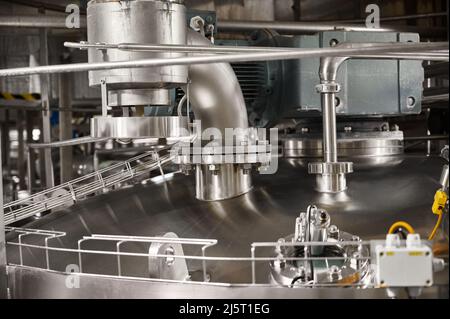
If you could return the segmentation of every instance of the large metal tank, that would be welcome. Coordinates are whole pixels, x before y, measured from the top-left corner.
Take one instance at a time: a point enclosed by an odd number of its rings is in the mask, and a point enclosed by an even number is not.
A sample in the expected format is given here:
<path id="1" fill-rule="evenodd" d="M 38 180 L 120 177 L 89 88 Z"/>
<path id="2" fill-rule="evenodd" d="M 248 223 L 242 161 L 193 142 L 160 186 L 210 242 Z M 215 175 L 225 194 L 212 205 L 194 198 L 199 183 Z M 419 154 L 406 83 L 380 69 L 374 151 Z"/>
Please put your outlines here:
<path id="1" fill-rule="evenodd" d="M 139 0 L 117 1 L 93 0 L 88 3 L 87 11 L 88 43 L 116 44 L 127 43 L 156 44 L 168 44 L 181 45 L 186 44 L 186 9 L 182 1 L 164 0 Z M 110 103 L 120 105 L 137 105 L 149 103 L 159 105 L 162 93 L 167 96 L 167 92 L 157 91 L 153 93 L 150 89 L 173 88 L 187 83 L 187 66 L 165 66 L 161 67 L 120 69 L 113 70 L 93 71 L 89 72 L 89 84 L 93 86 L 100 85 L 104 79 L 110 92 Z M 135 60 L 153 58 L 179 57 L 184 53 L 159 53 L 132 51 L 125 51 L 114 49 L 90 50 L 88 56 L 90 63 Z"/>
<path id="2" fill-rule="evenodd" d="M 246 194 L 229 200 L 210 202 L 195 200 L 195 178 L 178 173 L 166 175 L 165 179 L 157 178 L 144 185 L 138 185 L 88 199 L 62 211 L 48 215 L 25 226 L 31 228 L 65 231 L 66 235 L 51 242 L 54 247 L 76 248 L 78 241 L 84 236 L 96 234 L 146 236 L 154 236 L 172 232 L 183 238 L 203 238 L 218 239 L 218 244 L 208 249 L 208 256 L 250 257 L 250 243 L 274 241 L 292 233 L 296 217 L 310 204 L 314 203 L 329 212 L 333 222 L 341 229 L 366 239 L 383 239 L 389 227 L 394 221 L 405 220 L 411 223 L 422 236 L 428 235 L 436 221 L 430 209 L 435 191 L 440 187 L 439 180 L 444 160 L 440 158 L 417 155 L 398 155 L 398 165 L 390 167 L 359 169 L 348 177 L 348 190 L 339 194 L 322 194 L 314 191 L 315 177 L 310 175 L 297 159 L 280 159 L 278 172 L 274 175 L 254 175 L 254 188 Z M 306 289 L 278 288 L 267 286 L 270 271 L 268 263 L 259 263 L 256 268 L 257 286 L 247 284 L 251 281 L 251 266 L 249 262 L 229 261 L 208 261 L 206 268 L 212 282 L 225 284 L 183 283 L 139 280 L 104 276 L 117 276 L 117 257 L 83 256 L 83 272 L 101 276 L 87 275 L 82 277 L 80 289 L 68 289 L 64 283 L 67 278 L 64 272 L 68 264 L 78 264 L 78 255 L 61 252 L 51 252 L 49 256 L 51 271 L 46 270 L 46 259 L 44 251 L 30 248 L 22 250 L 23 265 L 44 269 L 15 266 L 9 266 L 12 297 L 97 297 L 152 297 L 189 298 L 234 297 L 254 298 L 267 297 L 297 298 L 344 297 L 348 298 L 387 297 L 384 289 L 323 288 Z M 121 260 L 122 275 L 145 277 L 148 265 L 148 260 L 130 257 Z M 435 285 L 424 290 L 424 297 L 448 297 L 448 275 L 435 278 Z M 7 246 L 9 264 L 21 264 L 17 246 Z M 193 261 L 187 264 L 193 279 L 201 273 L 201 263 Z M 115 250 L 113 246 L 91 243 L 82 247 L 89 249 Z M 22 238 L 25 243 L 42 243 L 42 239 L 30 236 Z M 18 241 L 10 236 L 7 241 Z M 185 254 L 194 253 L 186 249 Z M 136 245 L 133 249 L 143 248 Z"/>

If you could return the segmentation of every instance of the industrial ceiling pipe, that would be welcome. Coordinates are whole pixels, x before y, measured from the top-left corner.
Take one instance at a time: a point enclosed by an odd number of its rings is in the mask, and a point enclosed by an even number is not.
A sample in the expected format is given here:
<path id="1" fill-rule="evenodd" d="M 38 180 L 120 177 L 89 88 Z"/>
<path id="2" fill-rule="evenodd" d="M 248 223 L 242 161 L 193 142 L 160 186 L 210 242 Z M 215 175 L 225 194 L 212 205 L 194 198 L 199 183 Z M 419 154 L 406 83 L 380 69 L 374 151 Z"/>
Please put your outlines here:
<path id="1" fill-rule="evenodd" d="M 253 46 L 217 46 L 185 45 L 187 46 L 179 45 L 142 44 L 122 43 L 117 44 L 101 43 L 90 43 L 82 42 L 78 43 L 74 42 L 65 42 L 63 46 L 70 48 L 87 49 L 92 48 L 100 50 L 109 49 L 115 49 L 123 51 L 163 52 L 172 52 L 193 53 L 204 54 L 208 53 L 221 54 L 255 52 L 300 52 L 304 49 L 290 48 L 281 48 Z M 352 57 L 369 58 L 384 58 L 416 60 L 441 61 L 448 61 L 449 50 L 438 50 L 440 51 L 420 52 L 390 52 L 382 54 L 371 55 L 367 54 L 355 55 L 357 54 L 351 55 Z"/>
<path id="2" fill-rule="evenodd" d="M 394 44 L 390 43 L 386 44 L 382 43 L 374 47 L 354 48 L 328 48 L 306 49 L 290 52 L 261 52 L 218 55 L 193 56 L 173 58 L 160 58 L 124 61 L 88 63 L 79 63 L 44 66 L 4 69 L 0 70 L 0 77 L 17 76 L 39 74 L 46 74 L 76 72 L 99 70 L 124 69 L 135 68 L 144 68 L 158 66 L 188 65 L 197 64 L 207 64 L 227 62 L 227 63 L 238 62 L 263 61 L 288 60 L 316 57 L 338 56 L 367 55 L 376 56 L 388 52 L 419 52 L 423 53 L 424 50 L 448 50 L 448 42 L 434 42 L 430 43 L 408 43 Z"/>
<path id="3" fill-rule="evenodd" d="M 429 28 L 405 26 L 385 26 L 381 28 L 368 28 L 361 24 L 344 24 L 338 21 L 332 22 L 294 22 L 272 21 L 259 21 L 217 20 L 217 27 L 219 32 L 251 32 L 260 29 L 270 29 L 286 35 L 304 34 L 308 34 L 326 31 L 334 31 L 338 30 L 353 31 L 376 32 L 417 32 L 424 36 L 441 36 L 446 34 L 446 28 Z M 0 21 L 0 27 L 33 28 L 50 28 L 63 29 L 67 28 L 65 16 L 31 15 L 18 15 L 14 16 L 4 16 Z M 86 16 L 80 15 L 80 28 L 86 29 Z"/>

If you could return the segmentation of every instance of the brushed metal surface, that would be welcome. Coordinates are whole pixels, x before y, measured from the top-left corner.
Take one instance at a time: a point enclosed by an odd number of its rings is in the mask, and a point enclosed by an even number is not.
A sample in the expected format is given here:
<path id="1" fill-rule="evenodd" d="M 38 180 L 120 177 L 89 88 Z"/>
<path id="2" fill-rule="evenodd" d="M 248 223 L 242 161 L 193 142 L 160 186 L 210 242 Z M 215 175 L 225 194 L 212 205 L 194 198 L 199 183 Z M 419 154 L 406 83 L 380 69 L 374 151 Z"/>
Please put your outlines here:
<path id="1" fill-rule="evenodd" d="M 237 77 L 230 65 L 226 63 L 217 63 L 208 65 L 189 65 L 189 77 L 191 82 L 189 86 L 189 96 L 196 119 L 201 120 L 202 130 L 212 128 L 220 130 L 223 139 L 226 129 L 248 128 L 248 120 L 245 102 Z M 244 175 L 238 165 L 221 165 L 219 173 L 214 175 L 204 166 L 197 165 L 196 176 L 196 197 L 203 200 L 216 200 L 238 196 L 250 190 L 252 186 L 250 175 Z M 193 30 L 188 30 L 188 45 L 199 45 L 212 46 L 209 40 Z"/>
<path id="2" fill-rule="evenodd" d="M 148 138 L 152 137 L 163 138 L 169 138 L 189 136 L 188 122 L 186 117 L 167 116 L 161 117 L 110 117 L 96 116 L 91 119 L 91 137 L 96 138 L 121 138 L 125 139 L 132 138 Z"/>
<path id="3" fill-rule="evenodd" d="M 390 225 L 400 219 L 408 221 L 424 237 L 429 234 L 436 220 L 431 211 L 431 206 L 436 189 L 440 187 L 439 180 L 444 160 L 437 157 L 402 155 L 400 165 L 376 169 L 359 170 L 348 177 L 348 190 L 339 194 L 322 194 L 314 191 L 315 179 L 294 159 L 280 159 L 278 172 L 274 175 L 253 175 L 254 188 L 246 194 L 228 200 L 212 202 L 199 201 L 195 199 L 195 183 L 193 177 L 176 174 L 163 181 L 149 183 L 119 190 L 83 201 L 69 209 L 48 215 L 25 226 L 32 228 L 51 229 L 67 232 L 67 236 L 52 244 L 58 247 L 76 248 L 78 239 L 85 235 L 98 234 L 153 236 L 171 232 L 186 238 L 217 238 L 219 243 L 208 250 L 208 256 L 250 256 L 250 243 L 257 241 L 275 241 L 291 233 L 295 222 L 295 218 L 310 204 L 314 204 L 328 211 L 335 225 L 344 231 L 360 236 L 363 240 L 384 238 Z M 45 279 L 48 273 L 16 273 L 17 290 L 13 291 L 14 296 L 46 296 L 61 297 L 61 287 L 54 284 L 53 279 Z M 149 291 L 128 289 L 117 291 L 111 288 L 121 286 L 116 279 L 101 279 L 101 283 L 88 296 L 97 297 L 119 296 L 181 296 L 177 292 L 185 289 L 184 285 L 152 285 Z M 249 262 L 211 262 L 207 263 L 207 271 L 214 282 L 248 283 L 251 278 L 251 267 Z M 117 275 L 117 266 L 113 256 L 110 263 L 100 262 L 97 256 L 83 257 L 83 270 L 87 272 Z M 122 261 L 124 275 L 146 275 L 147 261 L 124 257 Z M 78 257 L 65 253 L 50 253 L 51 269 L 63 271 L 68 264 L 77 264 Z M 45 267 L 45 255 L 35 250 L 23 250 L 24 265 Z M 256 283 L 268 283 L 268 264 L 256 264 Z M 19 264 L 17 247 L 7 246 L 8 263 Z M 352 289 L 341 295 L 312 290 L 311 296 L 321 297 L 322 292 L 335 298 L 359 293 Z M 279 297 L 283 290 L 260 290 L 255 296 Z M 202 265 L 191 261 L 188 265 L 190 272 L 200 271 Z M 448 294 L 448 272 L 436 282 L 447 285 L 444 289 Z M 230 296 L 220 289 L 208 288 L 217 291 L 210 296 L 224 297 Z M 80 296 L 80 290 L 63 290 L 66 296 Z M 203 287 L 197 287 L 193 295 L 204 296 Z M 25 242 L 30 243 L 40 241 L 30 236 Z M 149 286 L 136 280 L 137 287 Z M 186 254 L 193 253 L 187 249 Z M 361 291 L 362 296 L 367 292 Z"/>
<path id="4" fill-rule="evenodd" d="M 112 279 L 98 276 L 84 275 L 80 276 L 80 288 L 66 288 L 67 274 L 56 272 L 37 271 L 26 267 L 8 266 L 8 273 L 11 290 L 11 298 L 76 298 L 80 299 L 93 298 L 146 298 L 159 299 L 166 298 L 175 299 L 179 298 L 186 299 L 209 299 L 213 298 L 234 299 L 264 299 L 268 298 L 279 299 L 321 299 L 328 298 L 357 299 L 387 298 L 385 289 L 349 289 L 345 288 L 289 289 L 281 289 L 277 287 L 259 286 L 248 287 L 220 285 L 216 286 L 203 286 L 196 284 L 179 284 L 131 280 L 123 279 Z M 444 287 L 436 286 L 424 289 L 421 298 L 431 298 L 435 297 L 448 298 L 448 292 Z M 400 293 L 400 297 L 406 298 L 405 294 Z M 39 286 L 43 289 L 35 289 Z"/>
<path id="5" fill-rule="evenodd" d="M 87 17 L 88 43 L 129 43 L 170 44 L 186 44 L 186 10 L 185 6 L 172 1 L 168 2 L 149 0 L 123 1 L 93 1 L 88 2 Z M 187 66 L 164 66 L 163 67 L 119 69 L 89 72 L 89 82 L 91 86 L 99 85 L 102 79 L 106 78 L 109 89 L 153 88 L 172 87 L 187 83 Z M 184 53 L 161 53 L 137 52 L 114 50 L 105 50 L 89 49 L 88 54 L 89 63 L 138 60 L 143 59 L 181 57 Z"/>
<path id="6" fill-rule="evenodd" d="M 205 201 L 213 201 L 226 199 L 239 196 L 251 190 L 252 186 L 251 172 L 246 173 L 239 165 L 231 164 L 222 164 L 220 165 L 211 165 L 213 166 L 217 166 L 217 171 L 210 170 L 209 165 L 196 165 L 196 198 Z"/>
<path id="7" fill-rule="evenodd" d="M 119 106 L 140 106 L 144 105 L 161 106 L 169 106 L 171 102 L 169 90 L 165 89 L 131 89 L 133 90 L 128 90 L 108 91 L 108 106 L 112 107 Z"/>
<path id="8" fill-rule="evenodd" d="M 346 157 L 371 156 L 376 157 L 394 155 L 398 155 L 403 153 L 403 132 L 399 131 L 391 131 L 387 132 L 363 132 L 337 133 L 337 151 L 338 157 Z M 289 157 L 319 157 L 323 156 L 322 138 L 316 134 L 289 135 L 282 139 L 283 151 L 284 156 Z"/>
<path id="9" fill-rule="evenodd" d="M 248 120 L 245 102 L 240 85 L 232 68 L 228 63 L 214 63 L 216 64 L 205 65 L 197 64 L 189 66 L 189 76 L 191 83 L 189 89 L 190 99 L 196 118 L 201 120 L 202 129 L 212 128 L 216 128 L 222 131 L 222 135 L 226 128 L 248 128 Z M 188 30 L 188 45 L 212 45 L 209 40 L 192 30 Z"/>

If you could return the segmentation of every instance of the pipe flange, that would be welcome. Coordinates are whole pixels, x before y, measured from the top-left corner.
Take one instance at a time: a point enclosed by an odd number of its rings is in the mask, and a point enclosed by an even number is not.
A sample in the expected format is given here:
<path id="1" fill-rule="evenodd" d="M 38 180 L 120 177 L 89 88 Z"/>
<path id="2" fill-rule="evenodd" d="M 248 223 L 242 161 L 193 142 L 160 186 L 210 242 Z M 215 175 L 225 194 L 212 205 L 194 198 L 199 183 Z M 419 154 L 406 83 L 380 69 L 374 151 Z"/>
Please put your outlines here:
<path id="1" fill-rule="evenodd" d="M 181 165 L 199 164 L 204 165 L 236 164 L 257 164 L 266 165 L 270 164 L 271 158 L 271 145 L 258 143 L 259 144 L 244 146 L 229 146 L 222 147 L 218 146 L 210 147 L 197 147 L 189 145 L 181 146 L 178 149 L 174 148 L 174 163 Z"/>
<path id="2" fill-rule="evenodd" d="M 345 174 L 352 173 L 353 171 L 353 163 L 351 162 L 343 162 L 327 163 L 323 163 L 319 162 L 321 163 L 309 163 L 308 166 L 308 170 L 309 174 L 320 174 L 324 175 L 333 174 Z"/>
<path id="3" fill-rule="evenodd" d="M 91 136 L 94 138 L 107 138 L 128 139 L 151 138 L 172 138 L 185 137 L 190 135 L 188 128 L 188 122 L 187 117 L 163 116 L 165 117 L 109 117 L 99 116 L 91 119 Z"/>
<path id="4" fill-rule="evenodd" d="M 316 91 L 319 93 L 336 93 L 340 92 L 341 88 L 341 87 L 338 83 L 332 82 L 330 83 L 323 83 L 316 85 Z"/>

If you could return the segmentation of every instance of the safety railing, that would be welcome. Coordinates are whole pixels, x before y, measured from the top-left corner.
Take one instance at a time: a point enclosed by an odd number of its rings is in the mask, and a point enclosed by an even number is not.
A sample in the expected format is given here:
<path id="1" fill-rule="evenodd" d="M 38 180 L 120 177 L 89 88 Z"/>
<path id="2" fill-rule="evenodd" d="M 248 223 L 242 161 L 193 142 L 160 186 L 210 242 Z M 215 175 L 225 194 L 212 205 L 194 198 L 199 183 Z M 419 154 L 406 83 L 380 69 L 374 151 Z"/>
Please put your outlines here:
<path id="1" fill-rule="evenodd" d="M 19 254 L 18 263 L 8 261 L 10 265 L 17 265 L 48 270 L 61 271 L 59 266 L 52 267 L 54 263 L 49 256 L 51 252 L 67 253 L 75 255 L 72 260 L 77 260 L 78 264 L 79 274 L 99 275 L 113 278 L 136 279 L 147 281 L 155 281 L 188 283 L 211 285 L 266 285 L 294 287 L 293 285 L 273 282 L 257 282 L 256 264 L 263 264 L 266 271 L 269 264 L 277 261 L 302 263 L 315 262 L 322 262 L 327 270 L 334 263 L 349 260 L 348 256 L 326 256 L 295 257 L 273 253 L 281 247 L 313 247 L 322 246 L 359 247 L 360 252 L 363 246 L 369 252 L 358 257 L 352 256 L 353 260 L 367 265 L 367 275 L 364 280 L 349 282 L 336 281 L 338 282 L 316 283 L 310 282 L 304 285 L 310 287 L 344 287 L 375 288 L 376 285 L 373 280 L 373 273 L 370 268 L 371 248 L 376 241 L 304 242 L 255 242 L 250 245 L 250 257 L 212 256 L 207 255 L 207 248 L 217 245 L 217 239 L 183 238 L 152 237 L 106 235 L 92 235 L 82 237 L 77 243 L 77 248 L 70 248 L 51 246 L 52 240 L 67 235 L 63 232 L 21 228 L 7 227 L 7 233 L 16 233 L 17 236 L 8 237 L 7 244 L 8 250 L 17 247 Z M 125 275 L 122 262 L 123 257 L 137 257 L 144 258 L 148 264 L 150 258 L 154 260 L 181 259 L 187 262 L 201 262 L 202 280 L 186 280 L 154 278 L 148 275 Z M 207 263 L 227 263 L 229 262 L 246 263 L 251 270 L 251 274 L 245 283 L 221 282 L 211 280 L 207 269 Z M 155 243 L 164 244 L 179 244 L 183 246 L 199 246 L 201 252 L 197 255 L 186 255 L 151 252 L 148 248 L 145 253 L 129 251 L 123 248 L 125 243 L 140 243 L 150 245 Z M 118 272 L 113 275 L 105 273 L 87 271 L 84 264 L 84 259 L 88 256 L 96 255 L 95 264 L 104 266 L 109 269 L 116 268 Z M 35 257 L 36 253 L 30 253 L 35 250 L 43 251 L 46 258 L 45 265 L 37 266 L 24 261 L 24 250 Z M 87 242 L 111 242 L 115 248 L 111 250 L 95 248 L 84 248 Z M 24 241 L 26 236 L 39 236 L 44 237 L 44 243 L 28 243 Z M 269 248 L 263 256 L 256 256 L 256 249 L 264 250 Z M 111 265 L 105 266 L 107 262 L 111 263 L 111 256 L 115 259 L 116 266 Z"/>
<path id="2" fill-rule="evenodd" d="M 11 202 L 4 205 L 4 214 L 5 225 L 9 225 L 13 223 L 46 211 L 72 205 L 78 201 L 103 190 L 119 185 L 122 183 L 147 173 L 158 168 L 163 174 L 162 166 L 171 161 L 172 158 L 169 154 L 161 156 L 155 151 L 144 153 L 125 161 L 116 164 L 54 187 L 37 193 L 29 197 Z"/>

